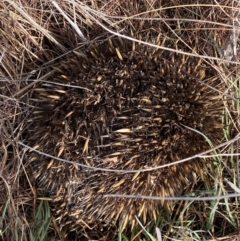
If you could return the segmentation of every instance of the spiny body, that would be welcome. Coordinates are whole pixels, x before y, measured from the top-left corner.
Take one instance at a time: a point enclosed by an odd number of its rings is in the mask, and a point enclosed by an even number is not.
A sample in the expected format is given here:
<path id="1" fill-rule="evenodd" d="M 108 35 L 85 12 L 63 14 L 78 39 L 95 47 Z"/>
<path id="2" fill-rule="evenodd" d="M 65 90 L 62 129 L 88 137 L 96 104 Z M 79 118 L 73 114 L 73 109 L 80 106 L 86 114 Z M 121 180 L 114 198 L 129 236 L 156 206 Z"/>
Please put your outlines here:
<path id="1" fill-rule="evenodd" d="M 39 150 L 58 157 L 91 167 L 104 168 L 118 170 L 139 170 L 171 163 L 209 149 L 209 145 L 201 133 L 208 137 L 215 144 L 219 143 L 222 135 L 221 114 L 223 103 L 218 92 L 214 90 L 223 88 L 213 69 L 205 65 L 202 60 L 138 44 L 117 38 L 99 43 L 90 44 L 63 61 L 55 69 L 54 79 L 49 79 L 52 83 L 43 83 L 35 89 L 34 97 L 37 102 L 29 139 L 29 143 Z M 60 224 L 72 230 L 77 230 L 85 224 L 91 227 L 100 223 L 110 224 L 121 218 L 124 228 L 129 221 L 134 224 L 136 215 L 146 222 L 147 217 L 156 218 L 161 202 L 138 199 L 131 199 L 102 197 L 107 194 L 128 194 L 158 196 L 171 196 L 180 194 L 185 186 L 194 179 L 197 173 L 201 172 L 204 164 L 203 159 L 197 159 L 153 171 L 132 173 L 112 172 L 101 171 L 59 161 L 31 152 L 30 160 L 34 170 L 34 176 L 38 182 L 38 186 L 54 199 L 55 213 Z M 189 127 L 198 131 L 193 131 Z"/>

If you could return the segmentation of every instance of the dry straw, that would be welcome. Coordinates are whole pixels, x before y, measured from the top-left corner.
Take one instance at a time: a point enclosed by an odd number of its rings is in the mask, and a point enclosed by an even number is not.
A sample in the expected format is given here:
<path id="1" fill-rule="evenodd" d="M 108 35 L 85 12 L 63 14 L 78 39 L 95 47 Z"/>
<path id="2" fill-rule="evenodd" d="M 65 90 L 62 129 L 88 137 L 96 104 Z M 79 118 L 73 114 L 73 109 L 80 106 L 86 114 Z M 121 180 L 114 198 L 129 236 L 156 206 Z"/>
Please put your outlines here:
<path id="1" fill-rule="evenodd" d="M 237 241 L 239 220 L 239 153 L 238 149 L 239 127 L 239 94 L 238 65 L 239 1 L 215 1 L 193 3 L 189 0 L 157 1 L 152 0 L 132 1 L 76 1 L 55 1 L 5 0 L 0 2 L 0 207 L 0 240 L 42 240 L 71 238 L 74 233 L 69 234 L 69 230 L 78 231 L 78 238 L 114 240 L 119 224 L 119 240 L 149 239 L 168 240 L 210 240 L 214 238 Z M 200 96 L 190 97 L 200 101 L 203 95 L 207 98 L 199 105 L 205 110 L 200 114 L 193 111 L 193 122 L 186 123 L 179 121 L 186 113 L 177 111 L 183 105 L 174 102 L 177 107 L 172 109 L 176 117 L 161 112 L 163 119 L 179 118 L 177 128 L 165 122 L 165 135 L 155 135 L 164 122 L 155 125 L 146 118 L 160 118 L 153 115 L 162 109 L 157 107 L 173 103 L 170 94 L 164 97 L 148 84 L 137 93 L 133 92 L 140 81 L 129 77 L 127 65 L 136 70 L 142 69 L 142 77 L 150 73 L 152 86 L 159 86 L 153 81 L 155 70 L 162 71 L 162 82 L 169 80 L 169 87 L 164 86 L 164 91 L 173 90 L 174 81 L 181 75 L 193 82 L 201 80 L 197 86 Z M 177 130 L 185 141 L 186 136 L 194 137 L 200 144 L 187 144 L 188 154 L 175 147 L 171 159 L 163 158 L 168 146 L 180 145 L 176 138 L 165 145 L 161 136 L 170 136 Z M 156 178 L 160 172 L 163 177 L 178 169 L 177 183 L 166 178 L 165 192 L 154 192 L 154 179 L 147 179 L 148 173 L 154 173 Z M 78 115 L 83 122 L 80 109 L 84 106 L 95 111 L 95 117 L 87 110 L 89 136 L 76 124 Z M 156 146 L 160 139 L 163 146 L 160 158 L 146 158 L 149 143 Z M 111 101 L 113 110 L 110 115 L 100 116 L 98 109 L 108 108 Z M 175 199 L 159 209 L 158 201 L 153 201 L 153 195 L 157 199 Z M 186 97 L 191 95 L 190 84 L 177 90 Z M 119 103 L 112 95 L 117 87 L 123 94 Z M 110 98 L 110 103 L 99 104 L 98 90 L 105 99 Z M 149 98 L 150 92 L 160 96 L 162 101 Z M 118 82 L 113 85 L 107 76 L 116 76 Z M 142 141 L 147 134 L 152 134 L 147 143 Z M 74 154 L 74 145 L 79 145 L 80 152 Z M 134 100 L 140 108 L 132 112 Z M 118 122 L 109 119 L 114 111 Z M 128 57 L 135 61 L 136 69 L 131 62 L 127 62 Z M 132 109 L 127 115 L 118 111 Z M 138 147 L 142 157 L 138 156 L 134 146 Z M 96 157 L 82 159 L 78 155 Z M 136 118 L 131 123 L 130 116 L 135 114 Z M 131 139 L 135 140 L 135 144 L 129 144 Z M 97 88 L 98 82 L 105 83 Z M 123 81 L 128 80 L 125 88 Z M 41 112 L 46 110 L 47 116 Z M 200 120 L 204 116 L 209 119 Z M 78 136 L 73 134 L 79 130 Z"/>

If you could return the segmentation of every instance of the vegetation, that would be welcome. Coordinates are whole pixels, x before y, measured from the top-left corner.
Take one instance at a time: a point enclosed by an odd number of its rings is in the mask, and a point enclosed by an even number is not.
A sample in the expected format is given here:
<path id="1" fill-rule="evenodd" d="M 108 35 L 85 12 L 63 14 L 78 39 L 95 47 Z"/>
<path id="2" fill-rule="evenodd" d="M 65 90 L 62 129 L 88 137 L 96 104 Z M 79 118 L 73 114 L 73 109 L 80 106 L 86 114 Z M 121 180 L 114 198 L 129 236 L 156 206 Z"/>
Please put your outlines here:
<path id="1" fill-rule="evenodd" d="M 90 41 L 96 41 L 110 35 L 118 35 L 133 40 L 134 32 L 144 37 L 135 41 L 145 41 L 144 36 L 149 35 L 155 32 L 165 38 L 185 46 L 189 50 L 182 54 L 199 56 L 216 70 L 219 79 L 227 86 L 226 90 L 218 93 L 226 105 L 222 115 L 224 137 L 221 145 L 215 147 L 210 144 L 209 151 L 198 157 L 203 158 L 208 158 L 207 170 L 200 174 L 195 183 L 186 187 L 183 196 L 174 198 L 172 211 L 163 209 L 155 221 L 149 219 L 149 225 L 143 227 L 140 220 L 136 219 L 136 228 L 122 231 L 122 224 L 118 223 L 118 232 L 110 237 L 114 240 L 184 240 L 188 241 L 195 240 L 240 240 L 239 222 L 240 218 L 239 136 L 239 104 L 240 90 L 238 41 L 239 13 L 240 9 L 239 2 L 235 0 L 204 1 L 178 0 L 165 1 L 149 0 L 130 1 L 122 0 L 111 1 L 107 0 L 98 1 L 94 0 L 66 0 L 60 1 L 38 0 L 1 0 L 0 5 L 0 162 L 0 240 L 68 240 L 61 231 L 58 222 L 51 211 L 51 202 L 37 187 L 32 177 L 31 166 L 27 164 L 26 155 L 29 151 L 25 144 L 25 134 L 32 117 L 30 101 L 32 90 L 39 82 L 49 80 L 54 76 L 54 71 L 49 71 L 50 67 L 56 64 L 59 57 L 63 58 L 73 51 L 77 51 L 81 44 Z M 75 240 L 79 238 L 73 235 L 70 239 Z M 169 51 L 183 51 L 177 48 Z M 158 48 L 166 48 L 169 46 L 162 45 Z M 83 234 L 88 240 L 88 233 Z M 109 240 L 109 236 L 105 236 L 105 240 Z"/>

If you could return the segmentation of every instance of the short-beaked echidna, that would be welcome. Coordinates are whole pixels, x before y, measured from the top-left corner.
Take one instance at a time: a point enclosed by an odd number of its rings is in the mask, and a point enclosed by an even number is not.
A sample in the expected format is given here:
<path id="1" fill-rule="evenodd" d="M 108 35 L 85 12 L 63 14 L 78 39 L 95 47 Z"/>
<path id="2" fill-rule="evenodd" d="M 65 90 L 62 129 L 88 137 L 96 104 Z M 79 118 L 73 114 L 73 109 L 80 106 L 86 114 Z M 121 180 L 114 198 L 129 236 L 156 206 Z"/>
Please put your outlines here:
<path id="1" fill-rule="evenodd" d="M 202 169 L 204 163 L 203 159 L 196 159 L 161 169 L 147 172 L 123 173 L 122 170 L 140 170 L 174 162 L 183 158 L 189 157 L 210 148 L 209 143 L 205 140 L 204 135 L 214 144 L 218 144 L 221 139 L 222 133 L 221 112 L 224 106 L 218 90 L 223 88 L 215 71 L 210 65 L 206 65 L 201 59 L 158 49 L 118 38 L 109 39 L 100 43 L 91 43 L 83 47 L 70 57 L 63 60 L 55 68 L 55 74 L 49 81 L 39 84 L 34 91 L 35 109 L 29 133 L 29 144 L 36 149 L 51 155 L 77 163 L 92 167 L 120 170 L 119 172 L 102 171 L 67 163 L 31 152 L 30 160 L 38 186 L 54 199 L 55 214 L 60 224 L 72 231 L 86 224 L 91 227 L 98 223 L 112 224 L 118 219 L 123 220 L 123 227 L 129 220 L 134 221 L 136 214 L 144 223 L 148 217 L 156 218 L 161 202 L 141 199 L 131 199 L 103 197 L 107 194 L 128 194 L 158 196 L 173 196 L 181 193 L 183 189 Z"/>

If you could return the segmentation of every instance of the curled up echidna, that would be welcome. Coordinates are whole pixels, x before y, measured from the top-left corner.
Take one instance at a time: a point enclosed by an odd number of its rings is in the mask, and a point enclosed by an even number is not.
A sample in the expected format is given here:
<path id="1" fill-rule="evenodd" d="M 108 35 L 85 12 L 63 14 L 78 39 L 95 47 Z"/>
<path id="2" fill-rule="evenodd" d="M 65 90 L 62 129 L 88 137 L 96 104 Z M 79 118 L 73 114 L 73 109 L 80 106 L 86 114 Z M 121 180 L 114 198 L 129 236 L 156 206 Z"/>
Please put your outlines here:
<path id="1" fill-rule="evenodd" d="M 122 220 L 124 228 L 129 220 L 131 224 L 135 222 L 135 214 L 145 223 L 147 218 L 156 218 L 159 207 L 163 202 L 150 200 L 103 197 L 107 194 L 128 194 L 158 196 L 170 196 L 179 195 L 187 184 L 193 180 L 197 173 L 201 172 L 204 163 L 204 159 L 196 159 L 157 170 L 142 172 L 140 170 L 174 162 L 183 158 L 189 157 L 210 148 L 203 135 L 210 139 L 214 145 L 221 141 L 222 133 L 221 112 L 224 106 L 219 92 L 223 87 L 213 68 L 204 64 L 201 59 L 161 50 L 118 38 L 113 38 L 102 42 L 86 45 L 55 67 L 54 78 L 35 87 L 33 98 L 36 107 L 29 132 L 29 145 L 40 151 L 76 163 L 71 164 L 44 156 L 32 151 L 30 155 L 30 160 L 38 186 L 42 190 L 53 199 L 53 209 L 60 226 L 74 231 L 85 225 L 93 227 L 99 223 L 111 224 L 118 220 Z M 87 167 L 112 169 L 120 172 L 106 171 Z M 121 172 L 125 170 L 139 170 L 139 172 Z"/>

